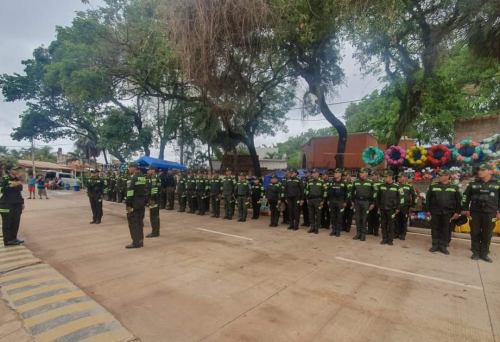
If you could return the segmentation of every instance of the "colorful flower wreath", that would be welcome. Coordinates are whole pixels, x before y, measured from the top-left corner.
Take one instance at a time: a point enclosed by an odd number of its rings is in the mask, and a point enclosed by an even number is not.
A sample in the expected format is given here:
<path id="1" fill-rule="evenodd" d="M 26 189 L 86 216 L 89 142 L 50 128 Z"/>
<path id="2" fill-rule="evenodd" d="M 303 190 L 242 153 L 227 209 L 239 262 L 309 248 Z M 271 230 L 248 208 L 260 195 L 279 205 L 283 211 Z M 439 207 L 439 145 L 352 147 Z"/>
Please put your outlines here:
<path id="1" fill-rule="evenodd" d="M 373 166 L 376 166 L 382 163 L 384 159 L 384 152 L 377 147 L 371 146 L 367 148 L 366 148 L 363 153 L 362 155 L 362 159 L 365 164 Z"/>
<path id="2" fill-rule="evenodd" d="M 488 158 L 495 159 L 496 159 L 500 158 L 500 149 L 498 150 L 493 150 L 490 148 L 499 143 L 500 143 L 500 134 L 496 134 L 484 140 L 480 146 L 484 155 Z"/>
<path id="3" fill-rule="evenodd" d="M 471 140 L 462 140 L 461 142 L 456 144 L 454 149 L 453 150 L 453 156 L 457 161 L 461 161 L 465 163 L 470 163 L 478 159 L 481 152 L 480 144 Z M 472 155 L 468 157 L 463 156 L 460 151 L 464 151 L 468 149 L 469 148 L 473 148 L 474 151 Z"/>
<path id="4" fill-rule="evenodd" d="M 492 166 L 493 171 L 495 175 L 500 175 L 500 160 L 495 160 L 497 161 L 492 162 L 491 166 Z"/>
<path id="5" fill-rule="evenodd" d="M 411 164 L 409 165 L 413 165 L 417 167 L 424 167 L 427 161 L 427 151 L 424 147 L 420 146 L 413 146 L 406 152 L 406 156 L 405 159 Z M 420 157 L 419 158 L 415 160 L 415 155 L 420 155 Z"/>
<path id="6" fill-rule="evenodd" d="M 427 156 L 427 161 L 434 166 L 442 166 L 449 162 L 451 159 L 451 151 L 445 146 L 441 144 L 437 144 L 439 145 L 433 145 L 430 149 Z M 441 157 L 437 157 L 440 155 L 441 153 Z"/>
<path id="7" fill-rule="evenodd" d="M 397 166 L 401 165 L 404 162 L 406 154 L 405 150 L 399 146 L 391 146 L 386 150 L 384 155 L 385 159 L 390 165 Z"/>

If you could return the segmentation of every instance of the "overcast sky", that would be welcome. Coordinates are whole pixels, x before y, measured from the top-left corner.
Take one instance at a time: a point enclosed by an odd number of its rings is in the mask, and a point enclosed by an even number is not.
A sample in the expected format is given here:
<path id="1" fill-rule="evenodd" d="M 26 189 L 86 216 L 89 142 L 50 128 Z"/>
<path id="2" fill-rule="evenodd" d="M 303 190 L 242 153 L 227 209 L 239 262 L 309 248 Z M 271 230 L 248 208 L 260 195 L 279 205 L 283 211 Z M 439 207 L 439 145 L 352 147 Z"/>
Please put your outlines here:
<path id="1" fill-rule="evenodd" d="M 88 6 L 82 4 L 80 0 L 0 0 L 0 74 L 22 73 L 23 69 L 21 61 L 32 57 L 33 50 L 41 45 L 48 45 L 55 37 L 55 26 L 70 26 L 76 11 L 85 10 Z M 330 102 L 341 102 L 359 99 L 380 87 L 376 77 L 362 78 L 359 66 L 352 58 L 353 48 L 346 45 L 343 50 L 344 58 L 342 65 L 346 75 L 346 84 L 338 90 L 338 96 Z M 19 116 L 26 108 L 25 103 L 6 103 L 0 93 L 0 117 L 2 124 L 0 128 L 0 145 L 12 147 L 26 147 L 30 144 L 26 141 L 21 142 L 13 141 L 10 137 L 13 128 L 19 125 Z M 321 116 L 313 117 L 306 119 L 311 121 L 300 121 L 301 115 L 300 110 L 294 110 L 289 113 L 288 133 L 279 132 L 273 137 L 260 137 L 256 139 L 256 146 L 263 144 L 269 145 L 284 141 L 291 136 L 297 135 L 311 128 L 315 129 L 330 126 L 326 120 L 321 120 Z M 60 146 L 64 152 L 71 151 L 73 147 L 70 140 L 61 139 L 49 144 L 56 149 Z M 348 104 L 331 106 L 332 113 L 342 117 L 347 105 Z M 165 159 L 174 160 L 179 160 L 169 148 Z M 100 4 L 100 0 L 91 0 L 91 5 L 96 6 Z M 158 150 L 152 150 L 152 157 L 158 156 Z M 36 142 L 37 146 L 44 146 L 44 142 Z"/>

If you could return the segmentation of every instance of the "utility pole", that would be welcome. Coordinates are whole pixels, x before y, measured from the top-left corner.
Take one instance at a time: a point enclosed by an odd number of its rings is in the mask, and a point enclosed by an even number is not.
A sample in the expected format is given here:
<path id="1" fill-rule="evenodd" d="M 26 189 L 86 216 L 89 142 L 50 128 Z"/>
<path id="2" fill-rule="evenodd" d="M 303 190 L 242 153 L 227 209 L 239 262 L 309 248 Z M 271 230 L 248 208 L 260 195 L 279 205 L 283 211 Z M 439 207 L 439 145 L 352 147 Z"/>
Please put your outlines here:
<path id="1" fill-rule="evenodd" d="M 33 176 L 34 178 L 36 174 L 35 165 L 35 161 L 34 144 L 34 139 L 33 136 L 31 140 L 32 156 L 32 170 Z"/>

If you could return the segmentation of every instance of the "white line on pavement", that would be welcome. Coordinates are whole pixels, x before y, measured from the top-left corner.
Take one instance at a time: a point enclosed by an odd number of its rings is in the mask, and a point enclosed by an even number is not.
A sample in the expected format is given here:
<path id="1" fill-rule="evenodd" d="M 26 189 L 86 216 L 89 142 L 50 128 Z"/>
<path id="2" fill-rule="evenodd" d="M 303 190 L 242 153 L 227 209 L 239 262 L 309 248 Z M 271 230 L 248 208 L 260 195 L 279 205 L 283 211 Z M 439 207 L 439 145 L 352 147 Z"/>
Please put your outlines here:
<path id="1" fill-rule="evenodd" d="M 410 234 L 422 236 L 426 236 L 431 237 L 431 235 L 429 234 L 418 233 L 412 232 L 407 232 L 407 234 Z M 459 240 L 466 241 L 470 241 L 470 239 L 461 238 L 457 237 L 452 237 L 452 240 Z M 500 245 L 500 244 L 495 242 L 491 242 L 492 245 Z"/>
<path id="2" fill-rule="evenodd" d="M 222 235 L 238 238 L 248 240 L 253 241 L 253 239 L 245 237 L 234 235 L 223 233 L 215 231 L 205 229 L 201 228 L 195 228 L 195 229 L 207 232 L 209 232 Z"/>
<path id="3" fill-rule="evenodd" d="M 402 274 L 433 280 L 450 284 L 466 287 L 482 291 L 484 289 L 481 287 L 452 281 L 435 277 L 415 273 L 384 267 L 380 266 L 366 263 L 350 259 L 340 257 L 336 257 L 336 259 L 365 266 L 367 266 L 384 270 Z"/>

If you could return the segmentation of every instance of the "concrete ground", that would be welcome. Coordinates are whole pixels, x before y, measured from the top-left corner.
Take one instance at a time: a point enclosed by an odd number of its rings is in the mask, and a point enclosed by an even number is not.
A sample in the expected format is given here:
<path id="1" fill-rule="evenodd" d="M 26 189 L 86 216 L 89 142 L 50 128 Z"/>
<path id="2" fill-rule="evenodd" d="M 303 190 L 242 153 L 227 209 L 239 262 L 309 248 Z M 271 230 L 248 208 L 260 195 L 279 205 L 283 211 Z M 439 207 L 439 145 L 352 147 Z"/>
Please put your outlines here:
<path id="1" fill-rule="evenodd" d="M 429 253 L 430 237 L 424 234 L 410 234 L 405 241 L 396 240 L 393 247 L 380 245 L 380 238 L 369 236 L 366 242 L 352 241 L 353 232 L 344 234 L 339 238 L 328 236 L 328 230 L 321 230 L 319 235 L 306 234 L 306 230 L 288 231 L 285 225 L 275 228 L 268 227 L 268 217 L 243 223 L 168 211 L 161 211 L 161 238 L 146 239 L 144 249 L 127 250 L 123 247 L 130 242 L 123 204 L 105 202 L 103 224 L 97 226 L 88 224 L 92 216 L 85 193 L 51 192 L 51 200 L 27 200 L 27 209 L 23 215 L 20 235 L 37 258 L 49 264 L 115 316 L 122 325 L 143 341 L 459 341 L 500 341 L 500 245 L 493 245 L 491 253 L 494 264 L 470 260 L 470 241 L 453 240 L 449 256 Z M 150 233 L 150 223 L 145 219 L 145 233 Z"/>

